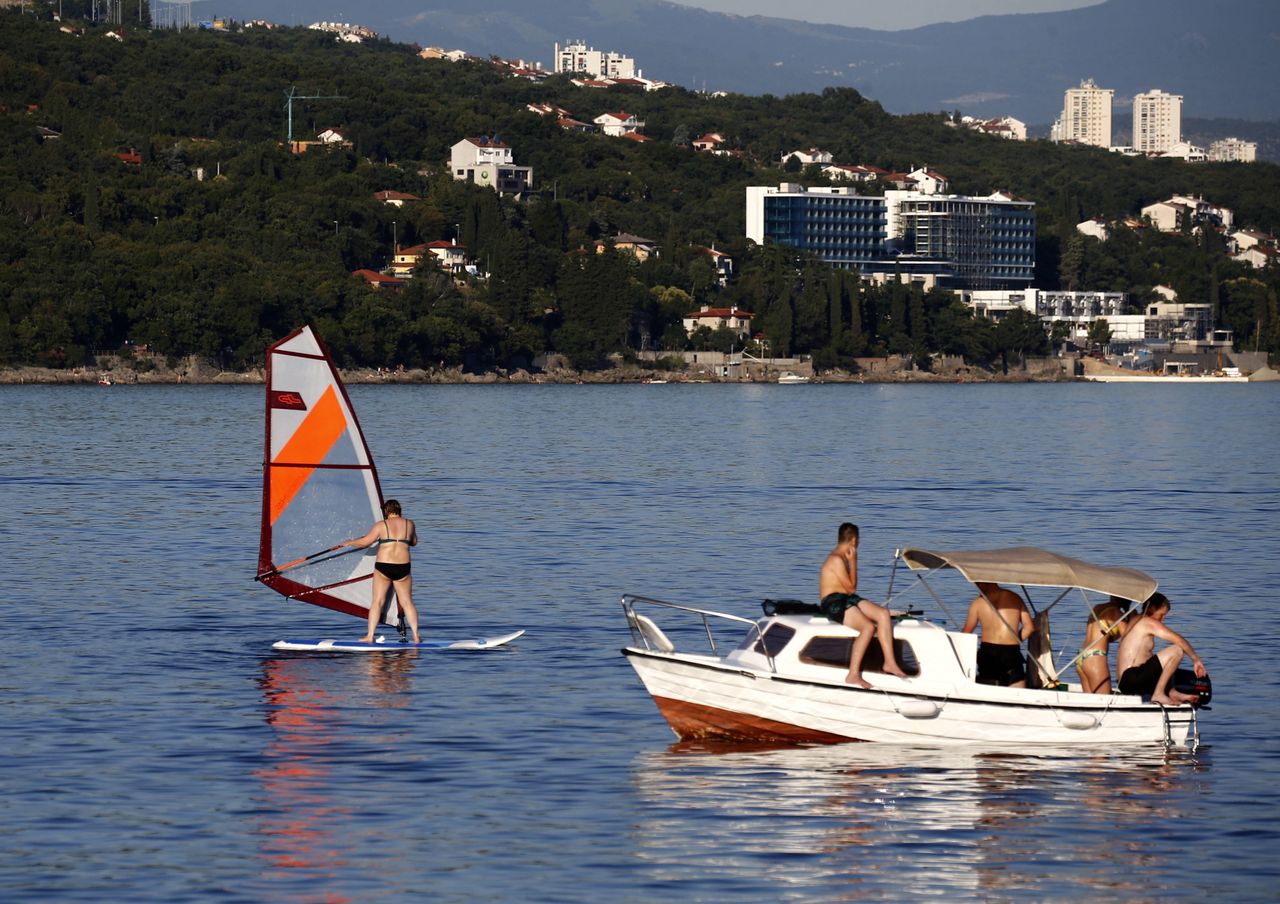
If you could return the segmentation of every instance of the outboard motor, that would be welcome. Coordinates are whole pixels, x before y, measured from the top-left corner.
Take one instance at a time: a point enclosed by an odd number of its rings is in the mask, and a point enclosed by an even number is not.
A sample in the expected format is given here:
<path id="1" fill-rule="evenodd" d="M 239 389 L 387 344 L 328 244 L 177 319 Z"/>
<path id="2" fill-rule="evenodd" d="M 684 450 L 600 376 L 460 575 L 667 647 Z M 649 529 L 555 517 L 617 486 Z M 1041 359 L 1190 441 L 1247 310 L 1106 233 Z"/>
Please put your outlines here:
<path id="1" fill-rule="evenodd" d="M 1189 695 L 1198 696 L 1198 700 L 1193 702 L 1193 706 L 1202 707 L 1208 705 L 1212 698 L 1211 678 L 1207 675 L 1202 678 L 1195 675 L 1194 670 L 1180 668 L 1175 671 L 1170 683 L 1174 689 Z"/>

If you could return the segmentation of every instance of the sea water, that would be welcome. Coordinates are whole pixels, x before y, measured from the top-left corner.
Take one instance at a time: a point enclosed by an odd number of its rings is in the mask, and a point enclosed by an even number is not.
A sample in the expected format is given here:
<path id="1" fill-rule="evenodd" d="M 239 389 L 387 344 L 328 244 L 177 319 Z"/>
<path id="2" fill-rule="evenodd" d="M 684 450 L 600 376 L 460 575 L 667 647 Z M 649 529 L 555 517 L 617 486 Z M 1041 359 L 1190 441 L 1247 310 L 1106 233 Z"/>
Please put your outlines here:
<path id="1" fill-rule="evenodd" d="M 252 580 L 257 558 L 264 404 L 260 387 L 7 387 L 0 390 L 0 532 L 7 566 L 0 701 L 0 896 L 6 900 L 463 901 L 829 900 L 858 898 L 1275 900 L 1280 757 L 1276 723 L 1280 637 L 1280 386 L 978 385 L 667 385 L 661 386 L 351 386 L 387 495 L 400 499 L 423 539 L 414 552 L 415 593 L 430 639 L 529 630 L 510 650 L 478 654 L 282 654 L 269 645 L 284 636 L 357 635 L 359 621 L 281 598 Z M 1215 682 L 1197 753 L 1088 748 L 1023 754 L 851 744 L 809 749 L 677 743 L 618 650 L 629 641 L 618 598 L 627 591 L 753 617 L 763 597 L 814 598 L 817 568 L 844 519 L 862 525 L 860 591 L 883 596 L 895 547 L 975 548 L 1027 544 L 1152 573 L 1175 604 L 1168 623 L 1196 645 Z M 1083 627 L 1055 609 L 1054 640 L 1062 648 Z"/>

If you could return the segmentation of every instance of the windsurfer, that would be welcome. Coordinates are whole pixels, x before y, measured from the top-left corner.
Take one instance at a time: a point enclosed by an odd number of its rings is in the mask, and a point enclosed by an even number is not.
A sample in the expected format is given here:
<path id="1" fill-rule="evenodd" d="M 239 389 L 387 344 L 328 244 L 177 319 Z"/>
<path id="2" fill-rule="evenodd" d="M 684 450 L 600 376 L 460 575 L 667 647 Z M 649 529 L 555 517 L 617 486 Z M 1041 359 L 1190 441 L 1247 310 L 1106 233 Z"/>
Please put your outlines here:
<path id="1" fill-rule="evenodd" d="M 403 517 L 401 504 L 396 500 L 388 499 L 383 504 L 384 519 L 374 524 L 365 536 L 345 541 L 341 546 L 363 548 L 377 545 L 373 578 L 373 594 L 368 617 L 368 630 L 362 641 L 372 643 L 389 590 L 394 589 L 397 601 L 410 628 L 414 643 L 421 643 L 417 610 L 412 601 L 412 583 L 409 548 L 417 544 L 418 539 L 414 522 Z"/>
<path id="2" fill-rule="evenodd" d="M 879 635 L 884 660 L 882 672 L 908 678 L 895 659 L 891 616 L 887 609 L 857 595 L 857 550 L 860 532 L 856 525 L 846 522 L 839 526 L 837 545 L 824 561 L 820 571 L 820 608 L 829 619 L 857 631 L 858 635 L 852 646 L 847 682 L 867 689 L 872 687 L 862 676 L 862 661 L 873 637 Z"/>

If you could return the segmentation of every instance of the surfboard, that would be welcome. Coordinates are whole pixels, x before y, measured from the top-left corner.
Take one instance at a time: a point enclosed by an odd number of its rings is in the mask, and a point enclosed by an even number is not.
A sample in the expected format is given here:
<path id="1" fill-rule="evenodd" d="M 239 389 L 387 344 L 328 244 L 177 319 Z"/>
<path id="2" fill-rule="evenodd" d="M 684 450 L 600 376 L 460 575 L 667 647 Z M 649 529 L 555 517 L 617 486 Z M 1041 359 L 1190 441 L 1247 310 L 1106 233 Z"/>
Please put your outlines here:
<path id="1" fill-rule="evenodd" d="M 418 650 L 427 651 L 457 652 L 490 650 L 506 645 L 524 634 L 525 630 L 519 630 L 496 637 L 450 641 L 424 641 L 418 644 L 387 640 L 380 636 L 372 643 L 355 640 L 325 639 L 292 639 L 277 641 L 272 647 L 279 650 L 302 651 L 369 653 Z"/>

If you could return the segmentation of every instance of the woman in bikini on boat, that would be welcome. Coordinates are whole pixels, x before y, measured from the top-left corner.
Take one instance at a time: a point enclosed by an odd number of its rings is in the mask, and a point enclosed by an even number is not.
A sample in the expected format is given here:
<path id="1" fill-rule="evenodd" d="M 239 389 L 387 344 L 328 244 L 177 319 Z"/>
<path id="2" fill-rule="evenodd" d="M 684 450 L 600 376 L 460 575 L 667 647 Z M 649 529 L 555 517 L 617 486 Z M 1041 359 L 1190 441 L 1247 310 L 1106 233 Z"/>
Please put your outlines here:
<path id="1" fill-rule="evenodd" d="M 1109 602 L 1095 606 L 1087 623 L 1085 643 L 1075 669 L 1081 680 L 1082 690 L 1087 693 L 1109 694 L 1113 691 L 1108 661 L 1109 642 L 1124 637 L 1130 622 L 1121 620 L 1129 601 L 1112 596 Z"/>
<path id="2" fill-rule="evenodd" d="M 378 545 L 373 575 L 373 595 L 368 618 L 368 630 L 362 641 L 371 643 L 381 616 L 382 606 L 390 589 L 394 588 L 397 600 L 412 633 L 413 643 L 420 643 L 418 614 L 412 600 L 412 583 L 409 548 L 419 542 L 414 522 L 402 517 L 401 505 L 397 500 L 389 499 L 383 503 L 384 520 L 375 523 L 364 537 L 345 541 L 342 546 L 365 548 Z"/>

